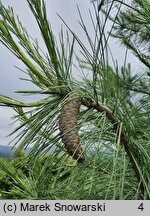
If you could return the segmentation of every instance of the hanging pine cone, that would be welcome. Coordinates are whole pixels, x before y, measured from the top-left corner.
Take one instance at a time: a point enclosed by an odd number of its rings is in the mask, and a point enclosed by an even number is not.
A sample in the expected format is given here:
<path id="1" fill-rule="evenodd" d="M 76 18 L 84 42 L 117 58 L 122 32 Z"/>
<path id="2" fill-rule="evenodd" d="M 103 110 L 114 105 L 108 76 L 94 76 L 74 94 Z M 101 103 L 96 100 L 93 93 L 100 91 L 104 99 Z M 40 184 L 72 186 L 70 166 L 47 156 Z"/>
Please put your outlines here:
<path id="1" fill-rule="evenodd" d="M 64 145 L 70 155 L 79 162 L 81 163 L 84 161 L 84 157 L 82 148 L 79 142 L 79 137 L 77 127 L 77 116 L 78 116 L 81 104 L 80 100 L 78 99 L 74 99 L 70 101 L 69 101 L 66 103 L 65 104 L 61 110 L 59 120 L 59 128 Z"/>

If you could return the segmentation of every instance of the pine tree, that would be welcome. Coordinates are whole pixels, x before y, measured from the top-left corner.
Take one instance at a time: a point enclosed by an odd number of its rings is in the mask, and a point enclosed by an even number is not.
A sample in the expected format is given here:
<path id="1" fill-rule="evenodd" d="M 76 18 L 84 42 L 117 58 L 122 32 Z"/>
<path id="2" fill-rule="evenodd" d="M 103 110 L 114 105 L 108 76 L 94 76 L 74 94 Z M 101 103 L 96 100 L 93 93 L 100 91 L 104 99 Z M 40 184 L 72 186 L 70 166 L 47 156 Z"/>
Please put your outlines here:
<path id="1" fill-rule="evenodd" d="M 116 20 L 116 23 L 114 36 L 120 39 L 122 43 L 132 51 L 139 59 L 143 64 L 149 68 L 150 68 L 149 50 L 150 42 L 149 29 L 150 31 L 150 5 L 149 1 L 145 0 L 133 0 L 131 4 L 132 5 L 126 5 L 123 10 L 120 11 L 119 15 Z"/>

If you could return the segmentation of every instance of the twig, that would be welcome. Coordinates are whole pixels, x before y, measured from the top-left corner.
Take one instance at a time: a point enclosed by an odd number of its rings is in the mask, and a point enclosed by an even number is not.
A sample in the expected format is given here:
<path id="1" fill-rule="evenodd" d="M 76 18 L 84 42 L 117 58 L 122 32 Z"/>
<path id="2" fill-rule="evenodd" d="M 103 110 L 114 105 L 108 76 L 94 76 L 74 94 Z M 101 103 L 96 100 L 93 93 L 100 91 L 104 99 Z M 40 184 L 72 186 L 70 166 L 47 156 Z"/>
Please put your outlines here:
<path id="1" fill-rule="evenodd" d="M 121 86 L 124 88 L 131 91 L 144 94 L 149 95 L 150 95 L 150 92 L 145 90 L 140 89 L 142 90 L 138 89 L 134 88 L 135 87 L 125 86 Z"/>

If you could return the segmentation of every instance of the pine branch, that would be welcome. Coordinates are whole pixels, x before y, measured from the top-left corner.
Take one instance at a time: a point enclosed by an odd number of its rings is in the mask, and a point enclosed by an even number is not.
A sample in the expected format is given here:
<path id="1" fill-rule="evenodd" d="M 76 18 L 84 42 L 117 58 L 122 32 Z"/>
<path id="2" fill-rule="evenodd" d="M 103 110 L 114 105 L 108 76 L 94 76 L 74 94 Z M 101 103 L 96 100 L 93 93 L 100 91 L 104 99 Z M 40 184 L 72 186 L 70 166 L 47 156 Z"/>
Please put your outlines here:
<path id="1" fill-rule="evenodd" d="M 133 170 L 136 178 L 137 178 L 138 183 L 140 184 L 141 194 L 141 198 L 145 197 L 144 196 L 144 186 L 142 181 L 141 180 L 141 176 L 138 168 L 133 155 L 129 144 L 126 136 L 124 128 L 122 128 L 121 133 L 120 139 L 120 143 L 124 146 L 125 152 L 126 152 L 128 156 Z M 82 102 L 82 104 L 86 106 L 91 109 L 91 108 L 95 109 L 99 112 L 105 112 L 106 114 L 106 116 L 111 122 L 114 126 L 114 129 L 117 130 L 121 123 L 121 122 L 110 109 L 106 106 L 100 103 L 101 102 L 96 103 L 91 100 L 85 99 L 83 99 Z"/>

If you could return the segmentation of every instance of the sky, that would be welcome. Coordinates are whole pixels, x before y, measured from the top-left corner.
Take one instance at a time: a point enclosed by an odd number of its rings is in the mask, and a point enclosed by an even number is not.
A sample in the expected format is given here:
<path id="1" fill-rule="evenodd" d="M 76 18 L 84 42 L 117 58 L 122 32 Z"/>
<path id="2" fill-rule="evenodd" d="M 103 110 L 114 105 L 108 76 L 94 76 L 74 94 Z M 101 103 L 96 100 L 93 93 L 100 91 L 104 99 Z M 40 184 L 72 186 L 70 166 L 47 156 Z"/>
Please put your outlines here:
<path id="1" fill-rule="evenodd" d="M 92 5 L 89 0 L 45 0 L 47 6 L 48 16 L 54 33 L 57 37 L 61 27 L 62 23 L 60 19 L 57 14 L 58 13 L 77 34 L 84 42 L 85 36 L 83 32 L 78 23 L 78 16 L 77 9 L 76 5 L 78 4 L 80 8 L 84 18 L 88 22 L 86 22 L 89 32 L 91 28 L 89 20 L 88 10 L 92 8 Z M 22 72 L 18 70 L 15 66 L 25 70 L 25 67 L 22 62 L 21 62 L 7 49 L 0 43 L 0 64 L 1 68 L 0 73 L 0 94 L 6 95 L 18 99 L 25 101 L 27 100 L 25 97 L 13 93 L 17 90 L 33 89 L 33 85 L 24 82 L 18 79 L 24 76 Z M 28 7 L 26 0 L 2 0 L 2 4 L 12 6 L 16 14 L 18 14 L 20 19 L 30 35 L 34 38 L 38 38 L 40 46 L 43 50 L 45 49 L 40 33 L 38 29 L 35 21 Z M 10 142 L 11 138 L 6 136 L 14 129 L 16 125 L 9 126 L 12 121 L 11 117 L 14 115 L 14 111 L 9 108 L 0 107 L 0 145 L 6 145 Z M 113 50 L 113 54 L 120 64 L 124 63 L 123 62 L 124 54 L 125 50 L 120 46 L 118 42 L 111 40 L 110 44 Z M 133 55 L 129 54 L 128 61 L 132 63 L 134 70 L 138 70 L 139 63 Z M 29 97 L 28 101 L 32 101 L 33 97 Z"/>

